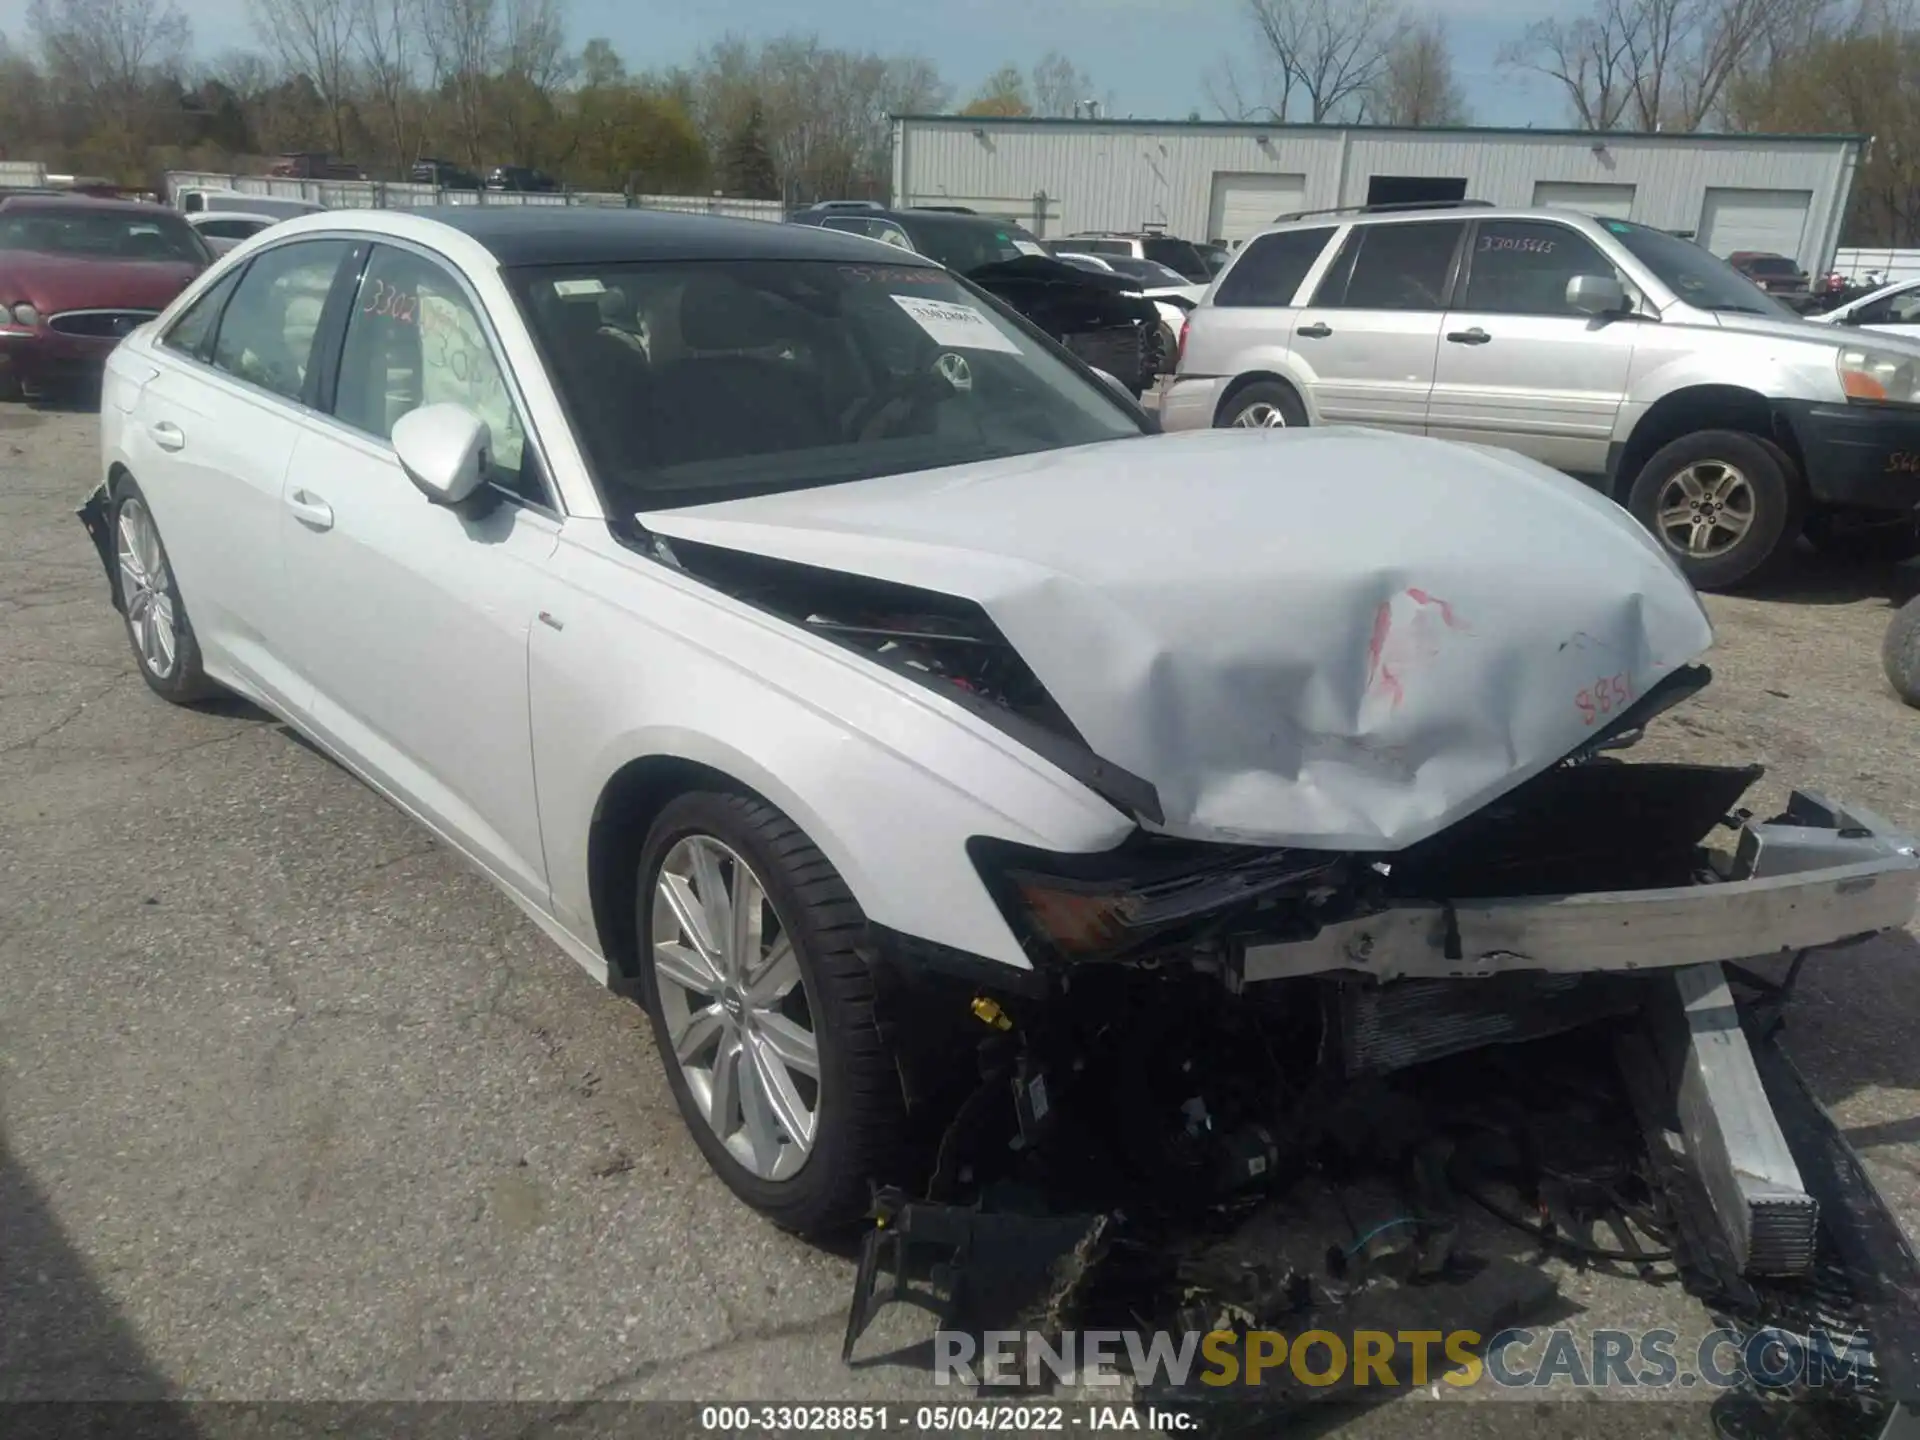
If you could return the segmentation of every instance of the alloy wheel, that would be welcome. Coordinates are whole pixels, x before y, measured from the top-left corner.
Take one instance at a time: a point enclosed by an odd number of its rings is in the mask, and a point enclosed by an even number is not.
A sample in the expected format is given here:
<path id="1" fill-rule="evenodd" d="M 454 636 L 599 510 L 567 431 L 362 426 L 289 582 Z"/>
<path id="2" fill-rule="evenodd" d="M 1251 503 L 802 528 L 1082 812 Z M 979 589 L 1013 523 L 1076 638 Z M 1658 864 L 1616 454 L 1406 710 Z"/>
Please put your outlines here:
<path id="1" fill-rule="evenodd" d="M 676 841 L 661 863 L 654 886 L 650 939 L 657 998 L 671 1050 L 697 1109 L 734 1159 L 758 1179 L 788 1180 L 804 1165 L 814 1146 L 820 1109 L 820 1060 L 814 1013 L 790 934 L 760 880 L 740 855 L 711 836 L 695 834 Z"/>
<path id="2" fill-rule="evenodd" d="M 1722 461 L 1704 460 L 1691 463 L 1671 477 L 1661 489 L 1657 510 L 1657 526 L 1669 545 L 1693 559 L 1711 559 L 1728 553 L 1745 539 L 1755 520 L 1757 501 L 1753 486 L 1739 468 Z"/>
<path id="3" fill-rule="evenodd" d="M 124 611 L 141 663 L 158 681 L 170 678 L 178 663 L 179 634 L 167 559 L 154 522 L 142 500 L 130 497 L 121 503 L 116 530 L 116 548 Z"/>
<path id="4" fill-rule="evenodd" d="M 1233 428 L 1287 428 L 1287 418 L 1278 406 L 1263 400 L 1244 407 L 1233 421 Z"/>

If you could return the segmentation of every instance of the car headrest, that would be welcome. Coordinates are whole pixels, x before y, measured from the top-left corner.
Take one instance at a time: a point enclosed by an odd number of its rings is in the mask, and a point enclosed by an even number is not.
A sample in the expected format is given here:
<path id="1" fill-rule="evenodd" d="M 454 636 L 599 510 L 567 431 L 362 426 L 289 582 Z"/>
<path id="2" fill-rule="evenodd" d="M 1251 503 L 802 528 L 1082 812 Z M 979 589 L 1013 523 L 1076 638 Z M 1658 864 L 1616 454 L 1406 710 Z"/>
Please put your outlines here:
<path id="1" fill-rule="evenodd" d="M 683 289 L 679 309 L 682 344 L 695 351 L 737 351 L 762 348 L 794 339 L 788 318 L 771 299 L 725 276 L 702 276 L 692 279 Z"/>

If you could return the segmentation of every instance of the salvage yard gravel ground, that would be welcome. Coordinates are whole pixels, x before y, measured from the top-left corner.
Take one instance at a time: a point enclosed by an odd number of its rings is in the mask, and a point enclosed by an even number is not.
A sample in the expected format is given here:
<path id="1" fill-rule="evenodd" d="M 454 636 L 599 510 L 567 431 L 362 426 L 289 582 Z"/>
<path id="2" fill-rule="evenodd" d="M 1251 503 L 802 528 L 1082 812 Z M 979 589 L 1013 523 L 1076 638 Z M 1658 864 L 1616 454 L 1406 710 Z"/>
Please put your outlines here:
<path id="1" fill-rule="evenodd" d="M 250 1399 L 930 1399 L 925 1363 L 839 1364 L 851 1262 L 780 1235 L 731 1198 L 679 1124 L 640 1012 L 594 987 L 483 881 L 394 810 L 261 714 L 237 703 L 189 713 L 161 704 L 141 684 L 74 509 L 96 479 L 97 423 L 91 415 L 2 405 L 0 417 L 0 1399 L 184 1396 Z M 1807 563 L 1781 589 L 1707 602 L 1719 631 L 1712 688 L 1656 724 L 1641 756 L 1768 766 L 1749 803 L 1763 815 L 1795 785 L 1866 804 L 1901 826 L 1920 829 L 1919 718 L 1888 691 L 1878 663 L 1889 607 L 1920 588 L 1920 572 L 1853 573 Z M 1898 935 L 1809 964 L 1790 1021 L 1790 1046 L 1913 1236 L 1920 1219 L 1920 944 Z M 1703 1329 L 1704 1316 L 1677 1290 L 1553 1266 L 1576 1327 Z M 926 1338 L 910 1311 L 863 1340 L 864 1357 Z M 1405 1434 L 1414 1426 L 1400 1404 L 1353 1422 L 1347 1433 Z"/>

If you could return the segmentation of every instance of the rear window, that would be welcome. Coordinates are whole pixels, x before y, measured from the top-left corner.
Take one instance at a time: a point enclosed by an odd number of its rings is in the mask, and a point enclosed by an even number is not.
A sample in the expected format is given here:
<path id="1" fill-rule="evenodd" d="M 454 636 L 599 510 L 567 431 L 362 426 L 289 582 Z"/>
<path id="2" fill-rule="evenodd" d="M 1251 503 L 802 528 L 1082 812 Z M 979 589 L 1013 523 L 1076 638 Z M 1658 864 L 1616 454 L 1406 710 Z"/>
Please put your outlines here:
<path id="1" fill-rule="evenodd" d="M 1771 276 L 1791 276 L 1798 273 L 1798 265 L 1790 259 L 1783 257 L 1762 256 L 1749 259 L 1746 266 L 1752 273 Z"/>
<path id="2" fill-rule="evenodd" d="M 902 218 L 902 222 L 919 253 L 962 275 L 984 266 L 1047 253 L 1040 241 L 1019 225 L 951 216 Z"/>
<path id="3" fill-rule="evenodd" d="M 1218 306 L 1253 307 L 1290 307 L 1298 290 L 1335 231 L 1332 226 L 1273 233 L 1255 238 L 1220 282 L 1212 303 Z"/>
<path id="4" fill-rule="evenodd" d="M 1446 309 L 1446 293 L 1456 248 L 1465 229 L 1464 221 L 1421 221 L 1356 225 L 1314 300 L 1317 305 L 1341 308 L 1410 311 L 1434 311 Z"/>

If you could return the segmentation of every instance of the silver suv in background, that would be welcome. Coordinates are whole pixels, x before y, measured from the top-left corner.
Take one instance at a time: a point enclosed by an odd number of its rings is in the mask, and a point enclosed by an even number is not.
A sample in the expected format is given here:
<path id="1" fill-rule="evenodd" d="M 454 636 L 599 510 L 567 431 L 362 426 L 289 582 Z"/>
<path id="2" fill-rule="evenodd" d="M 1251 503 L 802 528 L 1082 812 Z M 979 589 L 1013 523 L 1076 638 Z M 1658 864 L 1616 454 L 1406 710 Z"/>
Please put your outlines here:
<path id="1" fill-rule="evenodd" d="M 1266 231 L 1243 246 L 1187 322 L 1177 372 L 1160 403 L 1164 429 L 1365 425 L 1511 449 L 1592 483 L 1636 514 L 1702 590 L 1732 587 L 1772 567 L 1804 532 L 1820 547 L 1899 559 L 1920 551 L 1920 342 L 1807 323 L 1699 245 L 1645 225 L 1557 210 L 1472 207 L 1306 217 Z"/>

